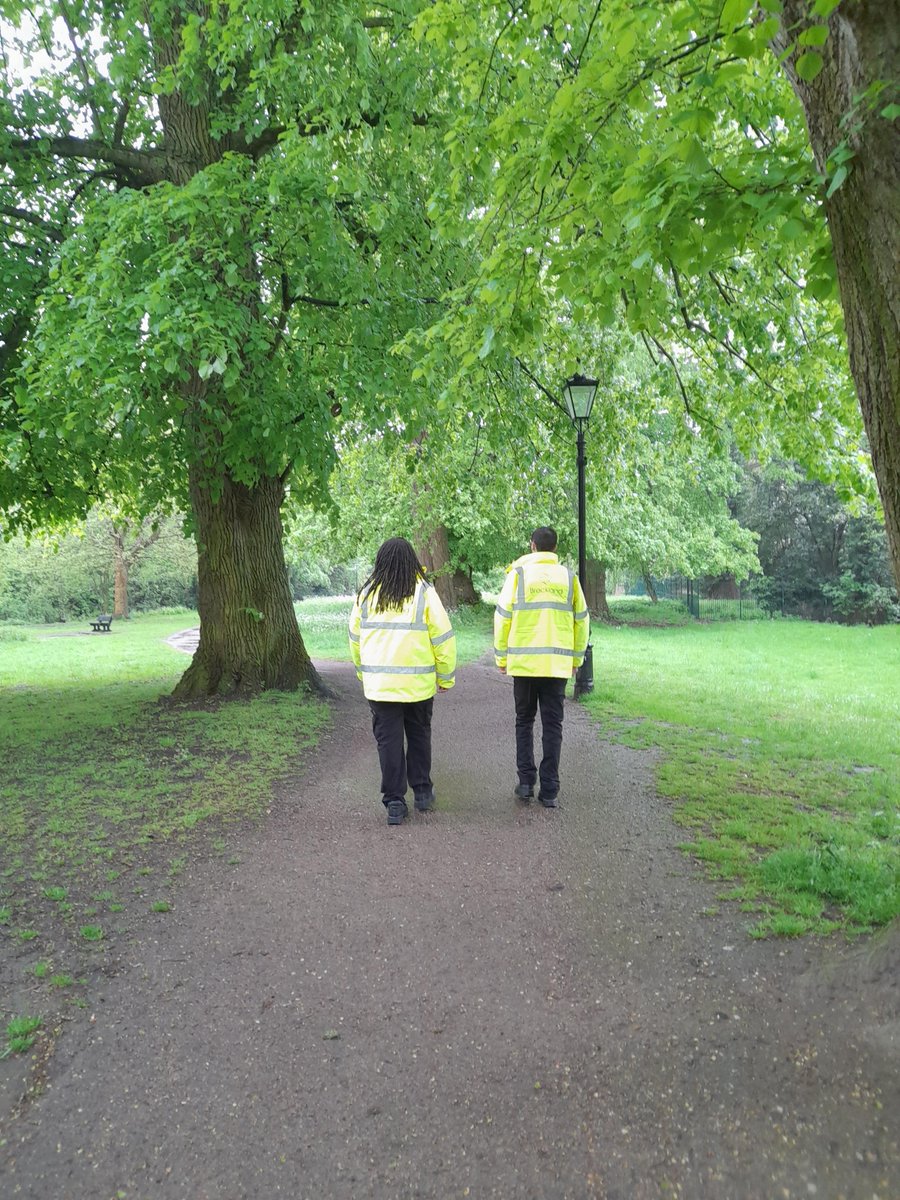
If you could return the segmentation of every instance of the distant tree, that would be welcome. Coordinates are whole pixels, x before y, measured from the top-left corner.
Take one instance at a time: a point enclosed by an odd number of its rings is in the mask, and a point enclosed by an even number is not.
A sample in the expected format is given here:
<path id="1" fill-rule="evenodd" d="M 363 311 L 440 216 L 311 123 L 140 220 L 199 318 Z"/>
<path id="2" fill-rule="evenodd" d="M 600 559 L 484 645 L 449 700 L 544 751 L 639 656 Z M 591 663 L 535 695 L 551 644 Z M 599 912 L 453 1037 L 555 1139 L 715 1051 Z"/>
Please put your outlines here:
<path id="1" fill-rule="evenodd" d="M 112 615 L 118 619 L 126 619 L 129 615 L 129 574 L 145 553 L 159 538 L 164 528 L 160 513 L 149 516 L 137 521 L 112 511 L 107 515 L 102 511 L 92 514 L 85 527 L 85 535 L 98 546 L 101 554 L 105 551 L 111 555 L 113 567 L 113 598 Z"/>
<path id="2" fill-rule="evenodd" d="M 332 486 L 339 515 L 338 539 L 347 554 L 362 546 L 371 558 L 380 542 L 393 535 L 410 538 L 444 602 L 451 608 L 478 600 L 472 576 L 507 562 L 526 548 L 523 542 L 536 519 L 533 512 L 546 509 L 549 490 L 561 495 L 559 482 L 542 478 L 546 469 L 531 451 L 523 456 L 519 447 L 507 441 L 504 453 L 496 449 L 503 436 L 486 428 L 482 417 L 460 413 L 431 431 L 425 430 L 409 441 L 404 434 L 389 430 L 354 443 L 343 450 Z"/>
<path id="3" fill-rule="evenodd" d="M 759 533 L 759 556 L 763 579 L 757 589 L 775 607 L 784 606 L 785 611 L 820 619 L 835 612 L 843 618 L 890 619 L 895 601 L 885 530 L 875 514 L 863 506 L 854 513 L 841 501 L 835 487 L 806 479 L 796 464 L 776 462 L 764 467 L 752 462 L 745 465 L 742 485 L 736 499 L 736 512 L 741 524 Z"/>
<path id="4" fill-rule="evenodd" d="M 196 605 L 196 548 L 192 540 L 184 536 L 181 515 L 158 516 L 155 529 L 149 519 L 142 530 L 108 508 L 91 512 L 86 522 L 72 528 L 69 533 L 27 540 L 20 535 L 0 544 L 0 620 L 54 621 L 85 617 L 108 611 L 121 618 L 134 608 L 144 609 L 167 605 Z"/>

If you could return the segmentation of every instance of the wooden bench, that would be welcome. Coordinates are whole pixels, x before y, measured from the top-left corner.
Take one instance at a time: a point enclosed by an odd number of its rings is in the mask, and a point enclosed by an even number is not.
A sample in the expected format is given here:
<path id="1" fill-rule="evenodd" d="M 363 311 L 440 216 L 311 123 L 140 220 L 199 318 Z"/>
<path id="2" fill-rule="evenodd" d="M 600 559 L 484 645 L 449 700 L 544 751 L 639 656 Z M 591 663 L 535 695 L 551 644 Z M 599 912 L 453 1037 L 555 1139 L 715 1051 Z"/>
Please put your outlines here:
<path id="1" fill-rule="evenodd" d="M 109 614 L 101 614 L 95 621 L 91 622 L 92 631 L 97 632 L 111 632 L 111 623 L 113 616 Z"/>

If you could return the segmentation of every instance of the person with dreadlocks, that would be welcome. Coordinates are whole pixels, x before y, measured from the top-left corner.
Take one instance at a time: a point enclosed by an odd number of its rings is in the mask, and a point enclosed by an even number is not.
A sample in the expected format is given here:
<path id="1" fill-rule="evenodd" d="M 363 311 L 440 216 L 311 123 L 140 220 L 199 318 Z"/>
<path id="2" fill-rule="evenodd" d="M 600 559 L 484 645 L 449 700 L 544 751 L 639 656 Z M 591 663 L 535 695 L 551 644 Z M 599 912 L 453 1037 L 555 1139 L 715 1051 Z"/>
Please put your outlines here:
<path id="1" fill-rule="evenodd" d="M 427 812 L 433 807 L 435 797 L 431 774 L 431 728 L 433 700 L 436 693 L 454 687 L 456 659 L 455 636 L 440 598 L 427 580 L 412 545 L 403 537 L 386 540 L 377 552 L 373 571 L 360 588 L 348 623 L 351 655 L 369 703 L 382 773 L 381 791 L 389 825 L 400 825 L 408 814 L 406 799 L 407 785 L 412 787 L 416 811 Z"/>

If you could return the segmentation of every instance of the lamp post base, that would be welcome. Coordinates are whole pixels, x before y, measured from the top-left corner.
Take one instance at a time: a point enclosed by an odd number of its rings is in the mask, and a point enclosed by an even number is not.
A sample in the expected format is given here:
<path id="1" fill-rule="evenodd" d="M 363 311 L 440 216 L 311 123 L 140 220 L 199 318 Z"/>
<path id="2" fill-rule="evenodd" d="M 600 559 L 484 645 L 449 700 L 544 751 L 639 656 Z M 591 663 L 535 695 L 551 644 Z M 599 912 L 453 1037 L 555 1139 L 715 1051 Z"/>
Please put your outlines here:
<path id="1" fill-rule="evenodd" d="M 588 644 L 582 665 L 576 670 L 574 689 L 574 698 L 578 700 L 582 695 L 592 692 L 594 688 L 592 645 Z"/>

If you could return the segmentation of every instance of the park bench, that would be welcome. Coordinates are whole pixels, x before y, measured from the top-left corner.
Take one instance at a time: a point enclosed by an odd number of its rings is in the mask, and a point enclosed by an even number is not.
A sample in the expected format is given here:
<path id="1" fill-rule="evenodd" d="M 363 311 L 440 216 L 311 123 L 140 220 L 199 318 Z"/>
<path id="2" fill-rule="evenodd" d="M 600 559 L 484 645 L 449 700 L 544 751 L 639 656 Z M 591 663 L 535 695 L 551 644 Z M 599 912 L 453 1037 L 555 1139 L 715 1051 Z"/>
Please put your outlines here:
<path id="1" fill-rule="evenodd" d="M 111 632 L 111 627 L 112 615 L 108 614 L 101 614 L 95 621 L 91 622 L 92 631 L 97 632 Z"/>

